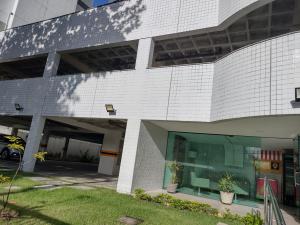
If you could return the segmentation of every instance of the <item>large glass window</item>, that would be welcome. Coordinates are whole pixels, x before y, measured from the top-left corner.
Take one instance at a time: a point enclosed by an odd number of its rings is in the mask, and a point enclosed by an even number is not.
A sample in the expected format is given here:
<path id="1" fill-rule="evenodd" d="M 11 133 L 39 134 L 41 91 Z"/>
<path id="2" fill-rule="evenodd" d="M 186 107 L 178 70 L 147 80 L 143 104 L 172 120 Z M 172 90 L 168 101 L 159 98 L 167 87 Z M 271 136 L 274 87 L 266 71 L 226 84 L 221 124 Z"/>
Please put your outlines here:
<path id="1" fill-rule="evenodd" d="M 262 198 L 263 177 L 267 176 L 272 182 L 279 201 L 282 199 L 283 165 L 283 154 L 286 149 L 292 149 L 294 144 L 293 139 L 282 139 L 240 136 L 200 134 L 193 133 L 169 132 L 164 183 L 164 188 L 166 188 L 170 182 L 171 178 L 171 172 L 167 162 L 176 161 L 182 166 L 178 174 L 178 191 L 184 193 L 216 199 L 219 199 L 219 189 L 218 182 L 226 173 L 232 175 L 235 181 L 234 192 L 235 190 L 235 203 L 252 206 Z"/>

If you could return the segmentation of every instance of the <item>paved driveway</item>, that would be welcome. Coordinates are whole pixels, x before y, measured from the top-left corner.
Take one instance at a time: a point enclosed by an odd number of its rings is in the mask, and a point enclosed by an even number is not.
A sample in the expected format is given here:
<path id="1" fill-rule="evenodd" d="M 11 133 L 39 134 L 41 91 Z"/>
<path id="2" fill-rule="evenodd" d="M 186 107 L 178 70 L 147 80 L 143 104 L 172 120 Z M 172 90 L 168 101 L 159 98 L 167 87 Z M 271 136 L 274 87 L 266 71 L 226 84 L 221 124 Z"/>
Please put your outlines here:
<path id="1" fill-rule="evenodd" d="M 35 176 L 29 177 L 33 180 L 40 181 L 47 186 L 43 188 L 58 188 L 64 186 L 77 188 L 82 189 L 92 189 L 98 187 L 104 187 L 114 189 L 116 189 L 117 183 L 117 177 L 102 175 L 97 173 L 98 166 L 97 164 L 87 163 L 70 162 L 60 161 L 47 161 L 45 162 L 37 162 L 35 169 Z M 11 170 L 17 168 L 17 162 L 13 161 L 8 161 L 0 160 L 0 170 Z"/>

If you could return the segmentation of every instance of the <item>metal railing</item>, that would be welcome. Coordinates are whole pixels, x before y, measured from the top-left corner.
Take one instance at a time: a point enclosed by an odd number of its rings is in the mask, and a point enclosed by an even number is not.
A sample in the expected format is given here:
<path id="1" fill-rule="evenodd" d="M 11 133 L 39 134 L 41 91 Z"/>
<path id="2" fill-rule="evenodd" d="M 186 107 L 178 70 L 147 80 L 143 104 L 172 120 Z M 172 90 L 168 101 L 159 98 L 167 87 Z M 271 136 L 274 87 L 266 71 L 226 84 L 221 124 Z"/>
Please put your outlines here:
<path id="1" fill-rule="evenodd" d="M 265 176 L 264 181 L 264 217 L 265 225 L 274 225 L 272 224 L 281 225 L 286 225 L 284 218 L 280 209 L 276 198 L 271 187 L 267 178 Z"/>

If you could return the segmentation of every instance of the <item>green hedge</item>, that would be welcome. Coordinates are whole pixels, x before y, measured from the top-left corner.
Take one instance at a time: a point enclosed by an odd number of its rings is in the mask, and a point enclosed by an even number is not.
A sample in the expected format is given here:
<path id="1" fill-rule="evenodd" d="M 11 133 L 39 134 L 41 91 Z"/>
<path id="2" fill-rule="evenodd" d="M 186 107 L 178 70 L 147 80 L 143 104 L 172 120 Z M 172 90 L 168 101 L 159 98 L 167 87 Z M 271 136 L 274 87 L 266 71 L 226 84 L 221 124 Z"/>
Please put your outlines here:
<path id="1" fill-rule="evenodd" d="M 136 189 L 134 192 L 134 197 L 141 200 L 158 203 L 163 205 L 169 207 L 175 208 L 181 210 L 186 210 L 194 212 L 204 213 L 208 215 L 215 216 L 221 216 L 225 219 L 235 221 L 239 221 L 246 225 L 263 225 L 263 220 L 262 220 L 259 212 L 252 211 L 252 212 L 243 217 L 236 214 L 231 213 L 228 209 L 223 213 L 221 214 L 217 209 L 212 207 L 208 204 L 197 202 L 185 200 L 178 199 L 170 195 L 166 194 L 160 194 L 153 197 L 145 192 L 143 189 Z"/>

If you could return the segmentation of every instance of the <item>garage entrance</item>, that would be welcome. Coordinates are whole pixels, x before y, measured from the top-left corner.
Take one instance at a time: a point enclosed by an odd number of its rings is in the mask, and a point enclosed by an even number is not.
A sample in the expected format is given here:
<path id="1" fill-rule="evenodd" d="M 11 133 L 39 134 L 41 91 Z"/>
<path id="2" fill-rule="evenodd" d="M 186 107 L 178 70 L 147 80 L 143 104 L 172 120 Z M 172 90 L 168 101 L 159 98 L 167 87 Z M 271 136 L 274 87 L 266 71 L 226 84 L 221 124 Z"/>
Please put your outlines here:
<path id="1" fill-rule="evenodd" d="M 82 176 L 94 176 L 98 174 L 111 177 L 117 177 L 118 175 L 122 155 L 123 141 L 126 125 L 126 120 L 120 120 L 91 119 L 83 118 L 76 118 L 48 117 L 46 120 L 40 144 L 40 151 L 47 151 L 46 162 L 37 164 L 33 171 L 40 173 L 40 172 L 51 175 L 55 174 L 68 175 L 76 174 Z M 18 117 L 4 116 L 0 118 L 0 125 L 5 126 L 4 131 L 8 134 L 12 133 L 21 137 L 26 141 L 28 137 L 31 121 L 31 117 Z"/>

